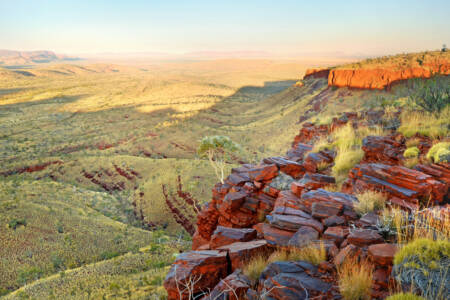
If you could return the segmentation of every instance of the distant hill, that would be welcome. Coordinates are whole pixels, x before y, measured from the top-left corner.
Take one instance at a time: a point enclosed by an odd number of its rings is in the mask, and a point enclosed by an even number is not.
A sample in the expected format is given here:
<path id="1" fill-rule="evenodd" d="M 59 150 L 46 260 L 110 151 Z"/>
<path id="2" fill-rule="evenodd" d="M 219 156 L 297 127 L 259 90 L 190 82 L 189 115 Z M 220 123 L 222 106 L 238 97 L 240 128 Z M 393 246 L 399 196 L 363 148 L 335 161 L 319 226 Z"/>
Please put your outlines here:
<path id="1" fill-rule="evenodd" d="M 26 51 L 4 50 L 0 50 L 0 65 L 6 66 L 21 65 L 37 64 L 42 63 L 46 63 L 58 61 L 70 61 L 77 60 L 80 58 L 70 57 L 65 55 L 55 54 L 54 52 L 45 50 L 41 51 Z"/>

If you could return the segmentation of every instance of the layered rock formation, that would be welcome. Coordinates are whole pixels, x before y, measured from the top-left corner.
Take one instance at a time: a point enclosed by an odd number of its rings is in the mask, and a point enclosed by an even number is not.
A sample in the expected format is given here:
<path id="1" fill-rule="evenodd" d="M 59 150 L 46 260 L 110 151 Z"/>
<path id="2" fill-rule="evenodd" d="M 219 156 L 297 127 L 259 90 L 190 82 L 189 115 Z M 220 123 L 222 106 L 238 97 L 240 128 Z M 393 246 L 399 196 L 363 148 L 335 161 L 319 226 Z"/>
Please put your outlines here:
<path id="1" fill-rule="evenodd" d="M 367 89 L 384 89 L 397 82 L 414 78 L 429 78 L 436 74 L 449 75 L 450 73 L 450 62 L 438 65 L 430 65 L 426 68 L 417 67 L 394 70 L 384 68 L 364 69 L 334 69 L 330 70 L 328 78 L 328 86 L 345 87 Z"/>
<path id="2" fill-rule="evenodd" d="M 333 120 L 331 125 L 304 124 L 285 157 L 272 157 L 264 159 L 257 165 L 245 164 L 238 168 L 234 168 L 223 184 L 215 184 L 212 201 L 205 206 L 198 216 L 196 233 L 193 239 L 192 251 L 179 256 L 167 276 L 164 285 L 171 299 L 187 299 L 194 296 L 203 299 L 260 299 L 262 294 L 268 299 L 303 299 L 314 297 L 318 299 L 340 299 L 335 268 L 351 257 L 368 260 L 374 265 L 372 298 L 381 299 L 386 297 L 393 280 L 391 276 L 392 262 L 398 246 L 378 231 L 378 214 L 371 213 L 360 216 L 355 212 L 354 207 L 358 200 L 354 195 L 362 191 L 373 190 L 386 193 L 390 205 L 414 211 L 423 206 L 448 202 L 450 181 L 450 168 L 448 164 L 419 164 L 413 169 L 402 167 L 405 138 L 397 134 L 382 137 L 370 136 L 364 139 L 362 148 L 365 153 L 363 160 L 351 170 L 341 192 L 327 191 L 327 186 L 335 184 L 333 176 L 318 172 L 317 166 L 323 162 L 332 164 L 335 154 L 331 151 L 311 153 L 312 143 L 318 136 L 327 135 L 337 128 L 349 122 L 361 122 L 357 114 L 349 113 Z M 256 282 L 245 276 L 240 270 L 253 258 L 259 256 L 267 257 L 277 249 L 301 248 L 306 246 L 325 248 L 326 260 L 316 267 L 305 261 L 287 261 L 268 264 Z M 190 295 L 179 287 L 191 283 Z M 367 119 L 369 114 L 361 116 Z"/>
<path id="3" fill-rule="evenodd" d="M 398 82 L 414 78 L 429 78 L 438 74 L 443 75 L 450 75 L 450 66 L 449 55 L 445 53 L 435 53 L 427 57 L 425 53 L 422 57 L 417 57 L 408 61 L 396 62 L 394 59 L 390 64 L 387 60 L 386 64 L 378 64 L 370 62 L 363 62 L 357 66 L 353 65 L 344 66 L 337 68 L 321 68 L 309 69 L 305 72 L 304 79 L 319 78 L 324 78 L 328 80 L 328 86 L 356 88 L 363 89 L 375 89 L 380 90 L 389 88 L 394 84 Z"/>

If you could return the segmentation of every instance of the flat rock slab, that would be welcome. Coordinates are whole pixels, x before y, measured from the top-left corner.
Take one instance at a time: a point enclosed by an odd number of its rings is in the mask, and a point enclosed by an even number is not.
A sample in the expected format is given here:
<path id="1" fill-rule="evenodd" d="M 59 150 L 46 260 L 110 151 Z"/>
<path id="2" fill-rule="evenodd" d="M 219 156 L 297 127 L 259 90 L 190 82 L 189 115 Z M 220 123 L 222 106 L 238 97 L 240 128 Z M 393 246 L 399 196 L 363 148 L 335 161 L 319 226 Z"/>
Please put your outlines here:
<path id="1" fill-rule="evenodd" d="M 323 230 L 323 225 L 319 222 L 311 218 L 305 218 L 297 216 L 291 215 L 287 215 L 273 214 L 270 216 L 266 216 L 272 226 L 274 226 L 283 230 L 287 230 L 296 231 L 302 226 L 309 226 L 315 229 L 320 232 L 324 231 Z"/>
<path id="2" fill-rule="evenodd" d="M 284 246 L 288 246 L 289 241 L 295 233 L 296 232 L 292 231 L 282 230 L 271 226 L 271 225 L 264 223 L 261 227 L 264 238 L 271 245 Z"/>
<path id="3" fill-rule="evenodd" d="M 370 245 L 375 244 L 383 243 L 384 241 L 382 237 L 377 231 L 369 229 L 353 229 L 348 236 L 348 242 L 357 246 L 361 247 Z"/>
<path id="4" fill-rule="evenodd" d="M 398 248 L 396 244 L 392 244 L 384 243 L 385 244 L 380 244 L 370 245 L 368 248 L 368 252 L 369 256 L 373 261 L 379 265 L 385 266 L 392 265 L 394 256 L 398 250 Z"/>
<path id="5" fill-rule="evenodd" d="M 331 192 L 321 189 L 310 191 L 306 193 L 303 193 L 301 199 L 301 203 L 305 206 L 311 211 L 313 203 L 319 203 L 317 202 L 328 203 L 334 203 L 341 204 L 346 209 L 353 209 L 354 203 L 357 203 L 357 198 L 353 195 L 337 192 Z"/>
<path id="6" fill-rule="evenodd" d="M 168 299 L 173 300 L 177 299 L 188 300 L 189 298 L 187 291 L 182 292 L 181 298 L 178 288 L 195 278 L 196 283 L 192 287 L 194 295 L 195 294 L 208 291 L 208 289 L 213 289 L 221 279 L 226 277 L 228 270 L 227 253 L 215 250 L 207 250 L 203 251 L 191 251 L 180 254 L 172 265 L 164 281 L 164 286 L 168 293 Z"/>
<path id="7" fill-rule="evenodd" d="M 245 242 L 253 240 L 257 238 L 257 233 L 255 229 L 249 228 L 233 228 L 218 226 L 214 232 L 211 238 L 210 245 L 211 249 L 215 249 L 219 247 L 237 242 Z"/>
<path id="8" fill-rule="evenodd" d="M 318 202 L 312 204 L 312 216 L 316 218 L 322 218 L 320 219 L 327 218 L 333 216 L 335 216 L 341 213 L 343 209 L 343 205 L 339 203 L 331 202 Z"/>
<path id="9" fill-rule="evenodd" d="M 331 284 L 327 283 L 316 277 L 311 276 L 309 274 L 317 272 L 317 268 L 306 262 L 284 262 L 280 263 L 275 263 L 268 266 L 261 276 L 261 280 L 263 280 L 263 293 L 265 293 L 267 299 L 307 299 L 307 296 L 318 295 L 326 295 L 331 288 Z"/>

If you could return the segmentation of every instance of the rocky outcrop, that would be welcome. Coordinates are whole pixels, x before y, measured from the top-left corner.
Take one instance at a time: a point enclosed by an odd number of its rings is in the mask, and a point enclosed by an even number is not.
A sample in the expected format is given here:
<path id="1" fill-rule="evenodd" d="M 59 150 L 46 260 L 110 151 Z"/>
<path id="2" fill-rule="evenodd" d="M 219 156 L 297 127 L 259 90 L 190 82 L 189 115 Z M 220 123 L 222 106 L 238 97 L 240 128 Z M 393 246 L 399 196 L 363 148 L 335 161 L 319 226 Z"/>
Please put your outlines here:
<path id="1" fill-rule="evenodd" d="M 356 166 L 350 171 L 348 180 L 343 190 L 350 192 L 355 192 L 364 191 L 368 189 L 380 191 L 387 193 L 395 202 L 398 197 L 418 208 L 419 201 L 427 202 L 429 201 L 438 203 L 442 202 L 447 192 L 445 184 L 436 180 L 431 176 L 419 171 L 400 166 L 394 166 L 378 163 L 370 163 L 368 164 L 361 164 Z"/>
<path id="2" fill-rule="evenodd" d="M 307 69 L 303 78 L 303 79 L 318 78 L 323 78 L 328 79 L 329 74 L 330 70 L 329 68 L 314 68 L 310 69 Z"/>
<path id="3" fill-rule="evenodd" d="M 450 75 L 450 63 L 446 62 L 446 63 L 435 65 L 430 65 L 426 67 L 421 67 L 407 68 L 395 70 L 384 68 L 362 69 L 334 69 L 330 70 L 328 78 L 328 86 L 345 87 L 367 89 L 376 89 L 381 90 L 391 86 L 394 83 L 413 78 L 429 78 L 435 74 Z"/>
<path id="4" fill-rule="evenodd" d="M 393 258 L 397 250 L 397 244 L 390 244 L 392 237 L 379 229 L 380 219 L 379 212 L 373 212 L 360 216 L 353 209 L 358 199 L 353 195 L 368 190 L 382 192 L 388 197 L 388 206 L 397 206 L 410 210 L 418 210 L 419 206 L 447 202 L 450 182 L 449 164 L 418 164 L 413 170 L 402 166 L 406 139 L 398 133 L 383 137 L 369 136 L 363 140 L 364 159 L 350 171 L 341 193 L 326 190 L 328 185 L 335 185 L 335 178 L 329 176 L 330 167 L 321 167 L 326 164 L 333 164 L 335 154 L 331 151 L 311 152 L 315 140 L 350 122 L 356 127 L 366 118 L 364 126 L 368 125 L 368 114 L 347 113 L 327 125 L 305 124 L 285 157 L 271 157 L 264 159 L 257 165 L 245 164 L 238 168 L 234 168 L 223 184 L 215 185 L 211 202 L 203 208 L 198 217 L 192 248 L 200 250 L 179 255 L 164 283 L 171 300 L 180 298 L 173 285 L 201 274 L 208 279 L 198 281 L 192 291 L 203 299 L 259 299 L 263 296 L 268 299 L 329 299 L 340 299 L 336 270 L 347 259 L 369 260 L 374 267 L 371 297 L 375 299 L 383 299 L 388 295 L 389 287 L 393 286 L 392 269 Z M 276 262 L 269 264 L 258 279 L 248 279 L 240 271 L 253 257 L 267 257 L 276 249 L 290 250 L 306 246 L 326 249 L 326 260 L 315 266 L 303 261 Z M 435 210 L 421 210 L 420 214 L 436 218 L 449 217 L 448 207 L 441 205 Z M 375 123 L 380 117 L 376 111 L 372 116 Z M 182 291 L 182 299 L 187 299 Z"/>
<path id="5" fill-rule="evenodd" d="M 406 148 L 405 142 L 405 138 L 399 135 L 395 136 L 369 136 L 363 139 L 362 149 L 364 152 L 364 157 L 362 162 L 372 163 L 370 162 L 381 162 L 386 164 L 395 165 L 400 165 L 403 159 L 403 153 Z"/>

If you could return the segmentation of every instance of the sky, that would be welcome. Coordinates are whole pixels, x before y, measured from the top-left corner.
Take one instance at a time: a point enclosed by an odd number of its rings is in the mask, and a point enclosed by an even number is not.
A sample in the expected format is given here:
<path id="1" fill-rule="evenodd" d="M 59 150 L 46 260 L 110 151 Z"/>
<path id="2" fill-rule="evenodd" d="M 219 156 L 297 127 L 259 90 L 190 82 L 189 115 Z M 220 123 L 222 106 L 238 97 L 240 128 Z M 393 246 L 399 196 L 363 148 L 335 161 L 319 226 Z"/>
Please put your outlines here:
<path id="1" fill-rule="evenodd" d="M 290 55 L 338 53 L 352 55 L 379 55 L 438 49 L 444 44 L 450 44 L 450 0 L 414 0 L 338 1 L 312 0 L 244 1 L 225 0 L 194 1 L 172 0 L 161 1 L 143 0 L 0 0 L 0 49 L 23 50 L 51 50 L 59 53 L 74 54 L 154 52 L 177 53 L 204 51 L 259 51 L 282 55 Z"/>

